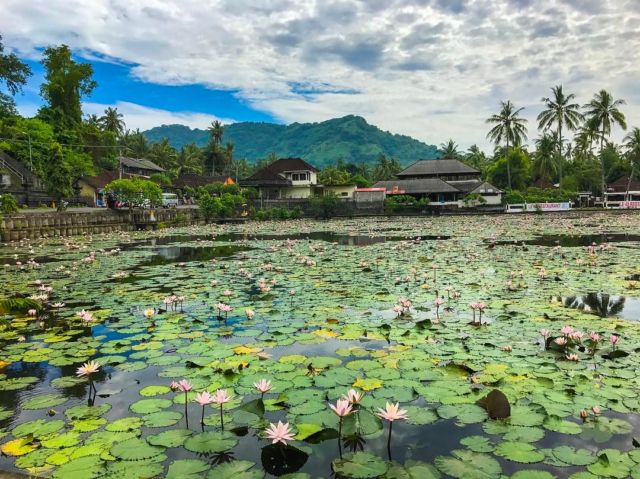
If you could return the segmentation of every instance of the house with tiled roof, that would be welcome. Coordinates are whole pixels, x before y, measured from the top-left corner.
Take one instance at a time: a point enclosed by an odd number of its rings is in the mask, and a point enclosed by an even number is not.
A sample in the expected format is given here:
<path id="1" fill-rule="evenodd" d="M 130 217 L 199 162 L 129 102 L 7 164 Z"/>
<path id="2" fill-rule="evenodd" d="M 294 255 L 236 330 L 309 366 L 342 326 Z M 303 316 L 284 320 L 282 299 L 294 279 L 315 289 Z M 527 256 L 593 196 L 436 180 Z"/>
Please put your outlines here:
<path id="1" fill-rule="evenodd" d="M 301 199 L 308 198 L 314 194 L 317 187 L 317 174 L 319 170 L 300 158 L 281 158 L 259 170 L 249 177 L 238 182 L 242 187 L 252 187 L 258 190 L 259 197 L 266 199 Z"/>
<path id="2" fill-rule="evenodd" d="M 476 194 L 483 198 L 486 205 L 500 205 L 502 200 L 502 191 L 486 181 L 482 180 L 480 171 L 456 159 L 447 158 L 436 160 L 419 160 L 397 174 L 395 180 L 379 181 L 373 186 L 377 188 L 385 188 L 387 196 L 398 195 L 408 195 L 419 199 L 428 198 L 433 205 L 454 205 L 463 206 L 465 198 L 472 194 Z"/>
<path id="3" fill-rule="evenodd" d="M 625 175 L 607 185 L 607 190 L 605 193 L 605 207 L 612 208 L 640 208 L 640 180 L 639 180 L 628 175 Z"/>

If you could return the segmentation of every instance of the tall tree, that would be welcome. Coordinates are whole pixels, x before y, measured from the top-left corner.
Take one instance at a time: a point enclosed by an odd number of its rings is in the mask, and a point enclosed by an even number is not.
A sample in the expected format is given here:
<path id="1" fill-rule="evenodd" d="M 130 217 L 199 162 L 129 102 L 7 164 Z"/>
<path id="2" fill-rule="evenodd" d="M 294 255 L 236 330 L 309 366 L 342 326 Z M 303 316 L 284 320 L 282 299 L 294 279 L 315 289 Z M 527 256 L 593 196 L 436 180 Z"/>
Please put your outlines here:
<path id="1" fill-rule="evenodd" d="M 589 103 L 584 106 L 586 110 L 586 116 L 594 128 L 599 132 L 600 138 L 601 179 L 601 183 L 603 199 L 606 191 L 605 167 L 603 154 L 606 137 L 610 136 L 612 127 L 617 124 L 624 130 L 627 128 L 625 116 L 618 108 L 626 103 L 624 100 L 620 99 L 615 100 L 611 94 L 605 90 L 600 90 Z"/>
<path id="2" fill-rule="evenodd" d="M 400 163 L 396 160 L 392 158 L 388 158 L 384 155 L 380 154 L 376 163 L 373 170 L 373 181 L 379 181 L 390 180 L 394 178 L 397 173 L 402 170 Z"/>
<path id="3" fill-rule="evenodd" d="M 461 155 L 458 149 L 458 145 L 450 138 L 446 143 L 442 143 L 439 148 L 442 158 L 453 159 L 459 159 Z"/>
<path id="4" fill-rule="evenodd" d="M 543 135 L 536 140 L 536 149 L 534 157 L 533 170 L 534 174 L 539 178 L 550 181 L 553 181 L 555 177 L 559 172 L 560 168 L 560 157 L 557 153 L 557 147 L 558 139 L 547 133 L 543 133 Z"/>
<path id="5" fill-rule="evenodd" d="M 507 169 L 508 189 L 512 188 L 510 163 L 509 156 L 509 150 L 510 146 L 520 146 L 527 137 L 526 119 L 520 117 L 520 113 L 524 108 L 516 109 L 509 99 L 506 101 L 501 101 L 501 109 L 499 113 L 493 115 L 486 120 L 486 123 L 495 125 L 487 135 L 497 146 L 504 141 L 506 145 L 506 163 Z"/>
<path id="6" fill-rule="evenodd" d="M 99 120 L 101 126 L 103 130 L 109 132 L 113 133 L 118 136 L 120 136 L 124 133 L 125 129 L 125 123 L 123 119 L 123 115 L 117 111 L 117 108 L 108 107 L 104 112 L 104 114 Z"/>
<path id="7" fill-rule="evenodd" d="M 464 162 L 469 165 L 481 171 L 483 171 L 487 164 L 488 160 L 485 154 L 478 146 L 474 144 L 468 149 L 466 154 L 464 158 Z"/>
<path id="8" fill-rule="evenodd" d="M 199 175 L 203 173 L 203 157 L 201 149 L 197 147 L 196 143 L 192 143 L 183 146 L 178 156 L 178 167 L 177 176 L 184 174 L 197 174 Z"/>
<path id="9" fill-rule="evenodd" d="M 565 126 L 567 130 L 574 131 L 578 128 L 584 117 L 580 111 L 580 105 L 573 102 L 575 98 L 575 94 L 564 94 L 562 85 L 552 87 L 553 98 L 545 97 L 541 98 L 546 107 L 537 117 L 539 128 L 546 131 L 555 125 L 558 140 L 556 145 L 558 150 L 558 169 L 560 182 L 562 182 L 564 156 L 563 145 L 563 129 Z"/>
<path id="10" fill-rule="evenodd" d="M 631 166 L 631 172 L 629 176 L 629 180 L 627 186 L 627 195 L 630 187 L 630 184 L 640 164 L 640 128 L 634 127 L 623 139 L 624 144 L 623 144 L 627 158 Z"/>
<path id="11" fill-rule="evenodd" d="M 97 84 L 92 78 L 93 72 L 92 66 L 87 63 L 78 63 L 73 60 L 70 48 L 66 44 L 58 47 L 49 47 L 45 49 L 42 62 L 45 69 L 45 80 L 40 89 L 41 95 L 47 104 L 40 110 L 39 114 L 51 123 L 58 132 L 67 129 L 74 129 L 81 124 L 82 118 L 81 102 L 83 97 L 91 94 Z"/>
<path id="12" fill-rule="evenodd" d="M 4 47 L 2 43 L 2 37 L 0 34 L 0 82 L 4 83 L 10 95 L 0 92 L 0 117 L 11 116 L 17 115 L 15 103 L 11 96 L 19 92 L 26 83 L 28 78 L 31 74 L 31 69 L 14 54 L 8 54 L 4 53 Z"/>

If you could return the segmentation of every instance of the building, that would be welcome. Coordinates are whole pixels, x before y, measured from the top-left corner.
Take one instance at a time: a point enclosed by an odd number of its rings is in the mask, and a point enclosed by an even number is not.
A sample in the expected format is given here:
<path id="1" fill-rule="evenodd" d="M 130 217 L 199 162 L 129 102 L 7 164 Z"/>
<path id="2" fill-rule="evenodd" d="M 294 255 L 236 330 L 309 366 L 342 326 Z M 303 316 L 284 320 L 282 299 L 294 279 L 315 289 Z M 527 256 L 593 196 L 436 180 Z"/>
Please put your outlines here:
<path id="1" fill-rule="evenodd" d="M 317 169 L 300 158 L 281 158 L 261 169 L 249 177 L 240 181 L 240 185 L 244 187 L 252 187 L 257 189 L 259 197 L 265 199 L 305 199 L 316 193 L 317 186 Z"/>
<path id="2" fill-rule="evenodd" d="M 0 150 L 0 194 L 8 193 L 13 195 L 19 205 L 36 206 L 40 204 L 50 204 L 53 199 L 46 190 L 45 182 L 22 163 L 4 152 Z"/>
<path id="3" fill-rule="evenodd" d="M 395 180 L 381 181 L 372 186 L 376 188 L 384 188 L 387 195 L 409 195 L 418 199 L 427 198 L 435 205 L 456 205 L 460 207 L 465 206 L 464 200 L 471 194 L 476 194 L 484 199 L 484 204 L 491 205 L 500 205 L 502 201 L 502 191 L 489 183 L 481 180 L 481 172 L 455 159 L 441 159 L 439 160 L 420 160 L 416 162 L 397 174 Z"/>
<path id="4" fill-rule="evenodd" d="M 126 157 L 118 157 L 117 160 L 119 163 L 122 174 L 125 175 L 137 176 L 147 178 L 154 174 L 163 173 L 165 170 L 151 161 L 146 159 L 138 159 Z"/>
<path id="5" fill-rule="evenodd" d="M 322 194 L 326 196 L 335 196 L 342 199 L 353 199 L 356 188 L 356 184 L 345 184 L 343 185 L 318 185 L 318 189 L 322 189 Z"/>
<path id="6" fill-rule="evenodd" d="M 608 208 L 640 208 L 640 181 L 629 176 L 627 175 L 621 177 L 607 186 L 607 190 L 604 196 L 605 203 L 604 206 Z"/>
<path id="7" fill-rule="evenodd" d="M 120 175 L 118 171 L 104 171 L 101 173 L 94 176 L 80 178 L 77 183 L 77 187 L 79 191 L 78 195 L 88 204 L 95 206 L 106 206 L 106 199 L 104 195 L 104 187 L 109 183 L 115 180 L 120 179 Z M 130 179 L 136 176 L 124 173 L 122 175 L 122 179 Z"/>
<path id="8" fill-rule="evenodd" d="M 234 185 L 235 181 L 230 176 L 224 175 L 209 176 L 194 174 L 182 174 L 172 183 L 176 189 L 183 190 L 188 187 L 193 188 L 202 187 L 210 184 L 219 183 L 226 185 Z"/>

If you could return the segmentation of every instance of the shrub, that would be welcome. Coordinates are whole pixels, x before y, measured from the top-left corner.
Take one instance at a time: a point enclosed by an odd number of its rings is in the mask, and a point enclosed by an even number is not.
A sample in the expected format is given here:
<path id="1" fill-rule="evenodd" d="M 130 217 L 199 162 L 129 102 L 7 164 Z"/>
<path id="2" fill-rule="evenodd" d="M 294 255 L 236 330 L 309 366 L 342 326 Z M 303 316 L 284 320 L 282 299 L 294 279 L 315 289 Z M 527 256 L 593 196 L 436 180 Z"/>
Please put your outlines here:
<path id="1" fill-rule="evenodd" d="M 12 214 L 18 212 L 18 205 L 15 199 L 12 194 L 8 193 L 0 195 L 0 212 L 3 214 Z"/>
<path id="2" fill-rule="evenodd" d="M 136 205 L 141 205 L 145 200 L 149 200 L 153 207 L 162 203 L 162 190 L 157 184 L 151 181 L 137 178 L 131 179 L 121 179 L 115 180 L 105 186 L 105 191 L 113 193 L 119 200 L 128 204 L 130 208 Z"/>
<path id="3" fill-rule="evenodd" d="M 335 196 L 331 195 L 325 195 L 321 196 L 314 196 L 309 199 L 310 210 L 315 217 L 320 217 L 326 219 L 330 218 L 334 215 L 337 208 L 338 200 Z"/>

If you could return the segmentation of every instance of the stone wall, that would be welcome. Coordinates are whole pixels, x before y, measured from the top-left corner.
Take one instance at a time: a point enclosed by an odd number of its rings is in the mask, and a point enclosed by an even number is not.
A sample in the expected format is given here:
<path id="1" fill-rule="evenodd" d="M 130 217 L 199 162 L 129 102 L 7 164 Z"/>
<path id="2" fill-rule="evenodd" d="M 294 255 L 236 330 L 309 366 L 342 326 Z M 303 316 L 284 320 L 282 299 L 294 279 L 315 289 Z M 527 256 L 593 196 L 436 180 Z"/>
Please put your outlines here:
<path id="1" fill-rule="evenodd" d="M 155 229 L 159 227 L 196 224 L 203 223 L 203 217 L 197 208 L 180 209 L 140 210 L 110 210 L 98 209 L 82 212 L 57 212 L 49 211 L 7 215 L 0 217 L 0 237 L 3 242 L 18 241 L 24 239 L 35 239 L 45 237 L 106 233 L 117 231 L 129 231 L 139 229 Z"/>

